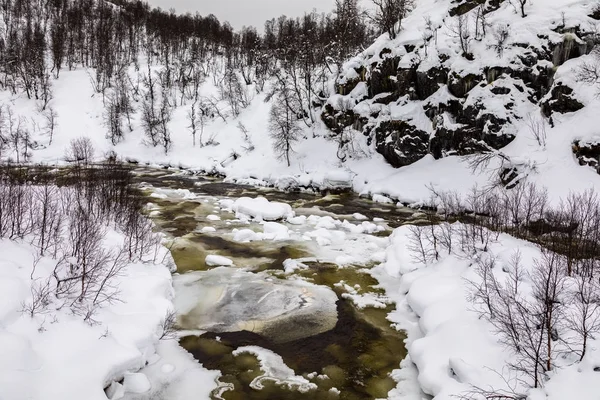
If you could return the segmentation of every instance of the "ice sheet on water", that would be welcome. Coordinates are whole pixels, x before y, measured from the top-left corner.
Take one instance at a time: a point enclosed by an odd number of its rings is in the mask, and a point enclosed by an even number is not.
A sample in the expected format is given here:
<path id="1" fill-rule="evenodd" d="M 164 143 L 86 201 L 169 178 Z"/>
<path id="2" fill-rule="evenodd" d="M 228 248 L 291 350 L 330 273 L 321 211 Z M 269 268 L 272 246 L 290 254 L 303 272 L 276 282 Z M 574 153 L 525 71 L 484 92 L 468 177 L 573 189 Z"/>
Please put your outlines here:
<path id="1" fill-rule="evenodd" d="M 296 376 L 295 372 L 285 364 L 281 356 L 269 350 L 256 346 L 246 346 L 237 348 L 233 353 L 234 356 L 246 353 L 251 354 L 256 356 L 264 373 L 256 378 L 251 382 L 250 387 L 256 390 L 263 390 L 263 381 L 272 381 L 281 386 L 285 386 L 290 389 L 299 391 L 304 393 L 317 388 L 316 384 L 312 383 L 302 376 Z"/>
<path id="2" fill-rule="evenodd" d="M 206 271 L 195 272 L 174 278 L 177 296 L 175 302 L 182 329 L 194 329 L 218 332 L 252 331 L 277 341 L 284 341 L 306 337 L 333 329 L 337 320 L 336 295 L 331 289 L 298 280 L 283 280 L 274 278 L 264 273 L 252 273 L 231 268 L 221 267 Z"/>

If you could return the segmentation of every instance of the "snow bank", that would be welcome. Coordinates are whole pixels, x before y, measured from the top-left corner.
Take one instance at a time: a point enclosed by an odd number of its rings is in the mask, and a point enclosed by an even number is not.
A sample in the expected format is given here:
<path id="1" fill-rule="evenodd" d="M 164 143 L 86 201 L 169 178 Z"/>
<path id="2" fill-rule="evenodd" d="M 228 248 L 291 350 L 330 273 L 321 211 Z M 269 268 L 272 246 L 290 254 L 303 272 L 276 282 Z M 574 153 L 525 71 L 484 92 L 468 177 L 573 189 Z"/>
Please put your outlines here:
<path id="1" fill-rule="evenodd" d="M 473 255 L 463 254 L 459 251 L 441 254 L 440 259 L 425 266 L 414 259 L 411 252 L 411 234 L 408 225 L 395 230 L 386 253 L 386 261 L 373 269 L 372 274 L 380 283 L 386 294 L 396 305 L 396 310 L 389 314 L 388 318 L 408 333 L 407 348 L 410 360 L 418 369 L 417 379 L 424 393 L 442 400 L 451 400 L 472 390 L 473 386 L 501 390 L 509 390 L 509 382 L 517 392 L 530 394 L 532 399 L 559 399 L 572 398 L 591 399 L 600 389 L 599 373 L 594 371 L 594 367 L 600 365 L 600 349 L 595 344 L 583 363 L 575 363 L 567 357 L 556 359 L 557 367 L 549 376 L 544 390 L 531 390 L 515 379 L 518 375 L 507 368 L 508 363 L 515 361 L 511 352 L 499 342 L 493 327 L 477 311 L 479 307 L 470 300 L 471 282 L 477 282 L 480 278 L 475 271 L 474 265 L 477 261 Z M 505 235 L 500 235 L 498 241 L 491 243 L 488 252 L 482 256 L 495 256 L 496 264 L 492 272 L 501 283 L 506 279 L 506 266 L 510 265 L 510 259 L 517 251 L 521 254 L 522 266 L 529 271 L 534 267 L 534 259 L 541 257 L 540 249 L 533 244 Z M 410 373 L 410 365 L 405 364 L 399 372 Z M 522 291 L 527 295 L 528 279 L 524 279 Z M 391 392 L 390 399 L 404 399 L 401 395 L 396 396 Z M 347 297 L 356 302 L 356 297 L 350 292 Z"/>
<path id="2" fill-rule="evenodd" d="M 169 268 L 157 263 L 129 263 L 112 284 L 119 288 L 119 301 L 99 307 L 88 322 L 70 312 L 68 307 L 61 307 L 63 299 L 58 299 L 51 294 L 49 303 L 33 315 L 20 311 L 32 301 L 33 287 L 51 277 L 57 262 L 50 257 L 43 257 L 36 261 L 37 249 L 26 243 L 0 239 L 0 399 L 15 400 L 106 400 L 105 387 L 112 386 L 108 391 L 115 398 L 145 394 L 159 390 L 158 384 L 138 371 L 151 361 L 159 362 L 164 356 L 156 351 L 163 346 L 159 341 L 161 322 L 172 308 L 173 290 Z M 214 375 L 195 363 L 187 368 L 199 378 L 204 376 L 205 392 L 215 386 Z M 105 244 L 109 249 L 125 240 L 118 232 L 108 231 Z M 158 259 L 169 258 L 166 248 L 161 248 Z M 170 399 L 179 400 L 187 397 L 173 395 Z M 110 383 L 125 378 L 123 385 Z"/>

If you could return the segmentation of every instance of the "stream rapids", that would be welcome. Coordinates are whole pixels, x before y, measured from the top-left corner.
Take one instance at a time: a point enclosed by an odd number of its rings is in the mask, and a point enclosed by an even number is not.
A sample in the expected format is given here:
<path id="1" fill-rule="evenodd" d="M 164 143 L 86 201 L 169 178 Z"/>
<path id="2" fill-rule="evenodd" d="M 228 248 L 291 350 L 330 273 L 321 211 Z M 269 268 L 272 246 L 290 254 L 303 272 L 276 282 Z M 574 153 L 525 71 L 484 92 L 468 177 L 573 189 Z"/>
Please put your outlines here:
<path id="1" fill-rule="evenodd" d="M 368 271 L 384 259 L 389 235 L 394 227 L 419 219 L 419 212 L 391 204 L 379 204 L 351 193 L 282 192 L 273 189 L 228 183 L 216 178 L 195 175 L 185 171 L 139 168 L 134 171 L 134 180 L 147 202 L 146 212 L 165 236 L 177 268 L 174 274 L 175 300 L 180 344 L 206 368 L 220 371 L 219 386 L 212 394 L 212 399 L 384 399 L 397 384 L 391 374 L 406 356 L 405 335 L 386 319 L 395 307 Z M 291 206 L 297 218 L 267 224 L 238 215 L 224 207 L 242 197 L 261 197 Z M 230 265 L 215 265 L 214 260 L 229 260 Z"/>

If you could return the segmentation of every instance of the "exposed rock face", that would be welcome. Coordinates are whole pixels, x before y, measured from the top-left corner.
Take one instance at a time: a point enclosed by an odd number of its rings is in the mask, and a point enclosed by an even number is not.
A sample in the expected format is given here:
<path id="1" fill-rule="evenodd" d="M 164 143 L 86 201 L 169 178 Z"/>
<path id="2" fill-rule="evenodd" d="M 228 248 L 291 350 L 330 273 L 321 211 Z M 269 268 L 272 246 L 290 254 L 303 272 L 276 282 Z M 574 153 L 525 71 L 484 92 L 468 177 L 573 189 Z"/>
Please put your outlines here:
<path id="1" fill-rule="evenodd" d="M 478 84 L 483 81 L 483 77 L 472 74 L 468 74 L 463 77 L 456 73 L 450 75 L 447 83 L 450 93 L 456 97 L 461 98 L 466 97 L 469 92 Z"/>
<path id="2" fill-rule="evenodd" d="M 429 135 L 407 122 L 403 121 L 384 121 L 375 129 L 376 147 L 377 151 L 384 156 L 388 163 L 395 167 L 400 167 L 409 165 L 423 157 L 428 153 L 428 147 Z"/>
<path id="3" fill-rule="evenodd" d="M 542 110 L 545 116 L 550 117 L 555 112 L 564 114 L 565 113 L 574 112 L 581 109 L 585 106 L 577 100 L 573 95 L 573 89 L 559 82 L 552 90 L 549 96 L 542 104 Z"/>
<path id="4" fill-rule="evenodd" d="M 454 8 L 451 8 L 449 12 L 450 16 L 462 15 L 481 5 L 485 4 L 487 0 L 459 0 L 455 2 L 458 3 Z"/>
<path id="5" fill-rule="evenodd" d="M 579 164 L 583 166 L 586 165 L 592 167 L 600 174 L 600 143 L 582 143 L 577 141 L 573 143 L 572 148 L 573 152 L 579 161 Z"/>
<path id="6" fill-rule="evenodd" d="M 433 67 L 428 70 L 423 72 L 421 71 L 417 71 L 415 80 L 416 88 L 416 92 L 419 100 L 424 100 L 426 99 L 438 91 L 448 80 L 448 72 L 445 68 L 437 67 Z"/>
<path id="7" fill-rule="evenodd" d="M 370 94 L 372 97 L 385 92 L 396 92 L 397 85 L 391 77 L 396 75 L 399 59 L 395 57 L 385 57 L 382 62 L 372 67 L 369 89 L 370 87 Z"/>

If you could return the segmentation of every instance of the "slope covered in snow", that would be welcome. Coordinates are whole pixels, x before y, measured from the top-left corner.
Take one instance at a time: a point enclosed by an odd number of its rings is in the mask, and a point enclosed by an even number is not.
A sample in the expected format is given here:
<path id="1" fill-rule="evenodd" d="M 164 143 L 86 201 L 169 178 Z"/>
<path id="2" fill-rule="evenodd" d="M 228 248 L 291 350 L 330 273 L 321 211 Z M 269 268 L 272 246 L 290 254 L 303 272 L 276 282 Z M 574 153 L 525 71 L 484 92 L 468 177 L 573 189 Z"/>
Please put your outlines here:
<path id="1" fill-rule="evenodd" d="M 512 183 L 524 178 L 548 187 L 553 198 L 564 197 L 569 191 L 598 186 L 595 170 L 580 166 L 573 147 L 583 162 L 595 165 L 595 110 L 599 105 L 595 86 L 576 80 L 576 73 L 584 63 L 595 63 L 592 50 L 598 41 L 598 20 L 592 18 L 595 2 L 562 0 L 526 2 L 523 18 L 515 1 L 486 1 L 420 0 L 402 23 L 402 30 L 393 41 L 384 34 L 370 47 L 344 65 L 340 73 L 329 76 L 327 103 L 314 111 L 322 117 L 304 131 L 301 139 L 293 145 L 290 168 L 275 156 L 268 126 L 269 112 L 275 98 L 269 95 L 272 80 L 260 94 L 252 84 L 243 89 L 249 105 L 234 117 L 224 100 L 216 100 L 225 117 L 210 115 L 194 147 L 188 116 L 191 100 L 176 101 L 169 124 L 171 147 L 167 154 L 161 147 L 151 147 L 144 132 L 141 116 L 144 93 L 144 58 L 139 69 L 130 66 L 127 75 L 140 92 L 134 95 L 131 129 L 116 146 L 107 139 L 106 97 L 92 88 L 94 70 L 75 67 L 52 81 L 53 98 L 49 104 L 57 113 L 57 126 L 50 142 L 45 117 L 24 94 L 0 93 L 2 102 L 12 109 L 15 124 L 22 117 L 36 143 L 29 160 L 48 163 L 64 163 L 65 151 L 72 139 L 83 136 L 91 138 L 99 159 L 112 150 L 122 159 L 220 173 L 239 182 L 270 184 L 283 188 L 309 186 L 320 188 L 351 185 L 356 191 L 367 194 L 386 194 L 407 203 L 420 202 L 429 197 L 427 186 L 463 192 L 473 186 L 499 182 Z M 483 152 L 498 153 L 483 170 L 473 171 L 461 156 Z M 218 72 L 214 77 L 209 75 L 200 86 L 201 97 L 219 99 Z M 18 159 L 15 150 L 2 152 L 2 158 Z M 155 65 L 151 70 L 158 75 L 162 67 Z"/>

